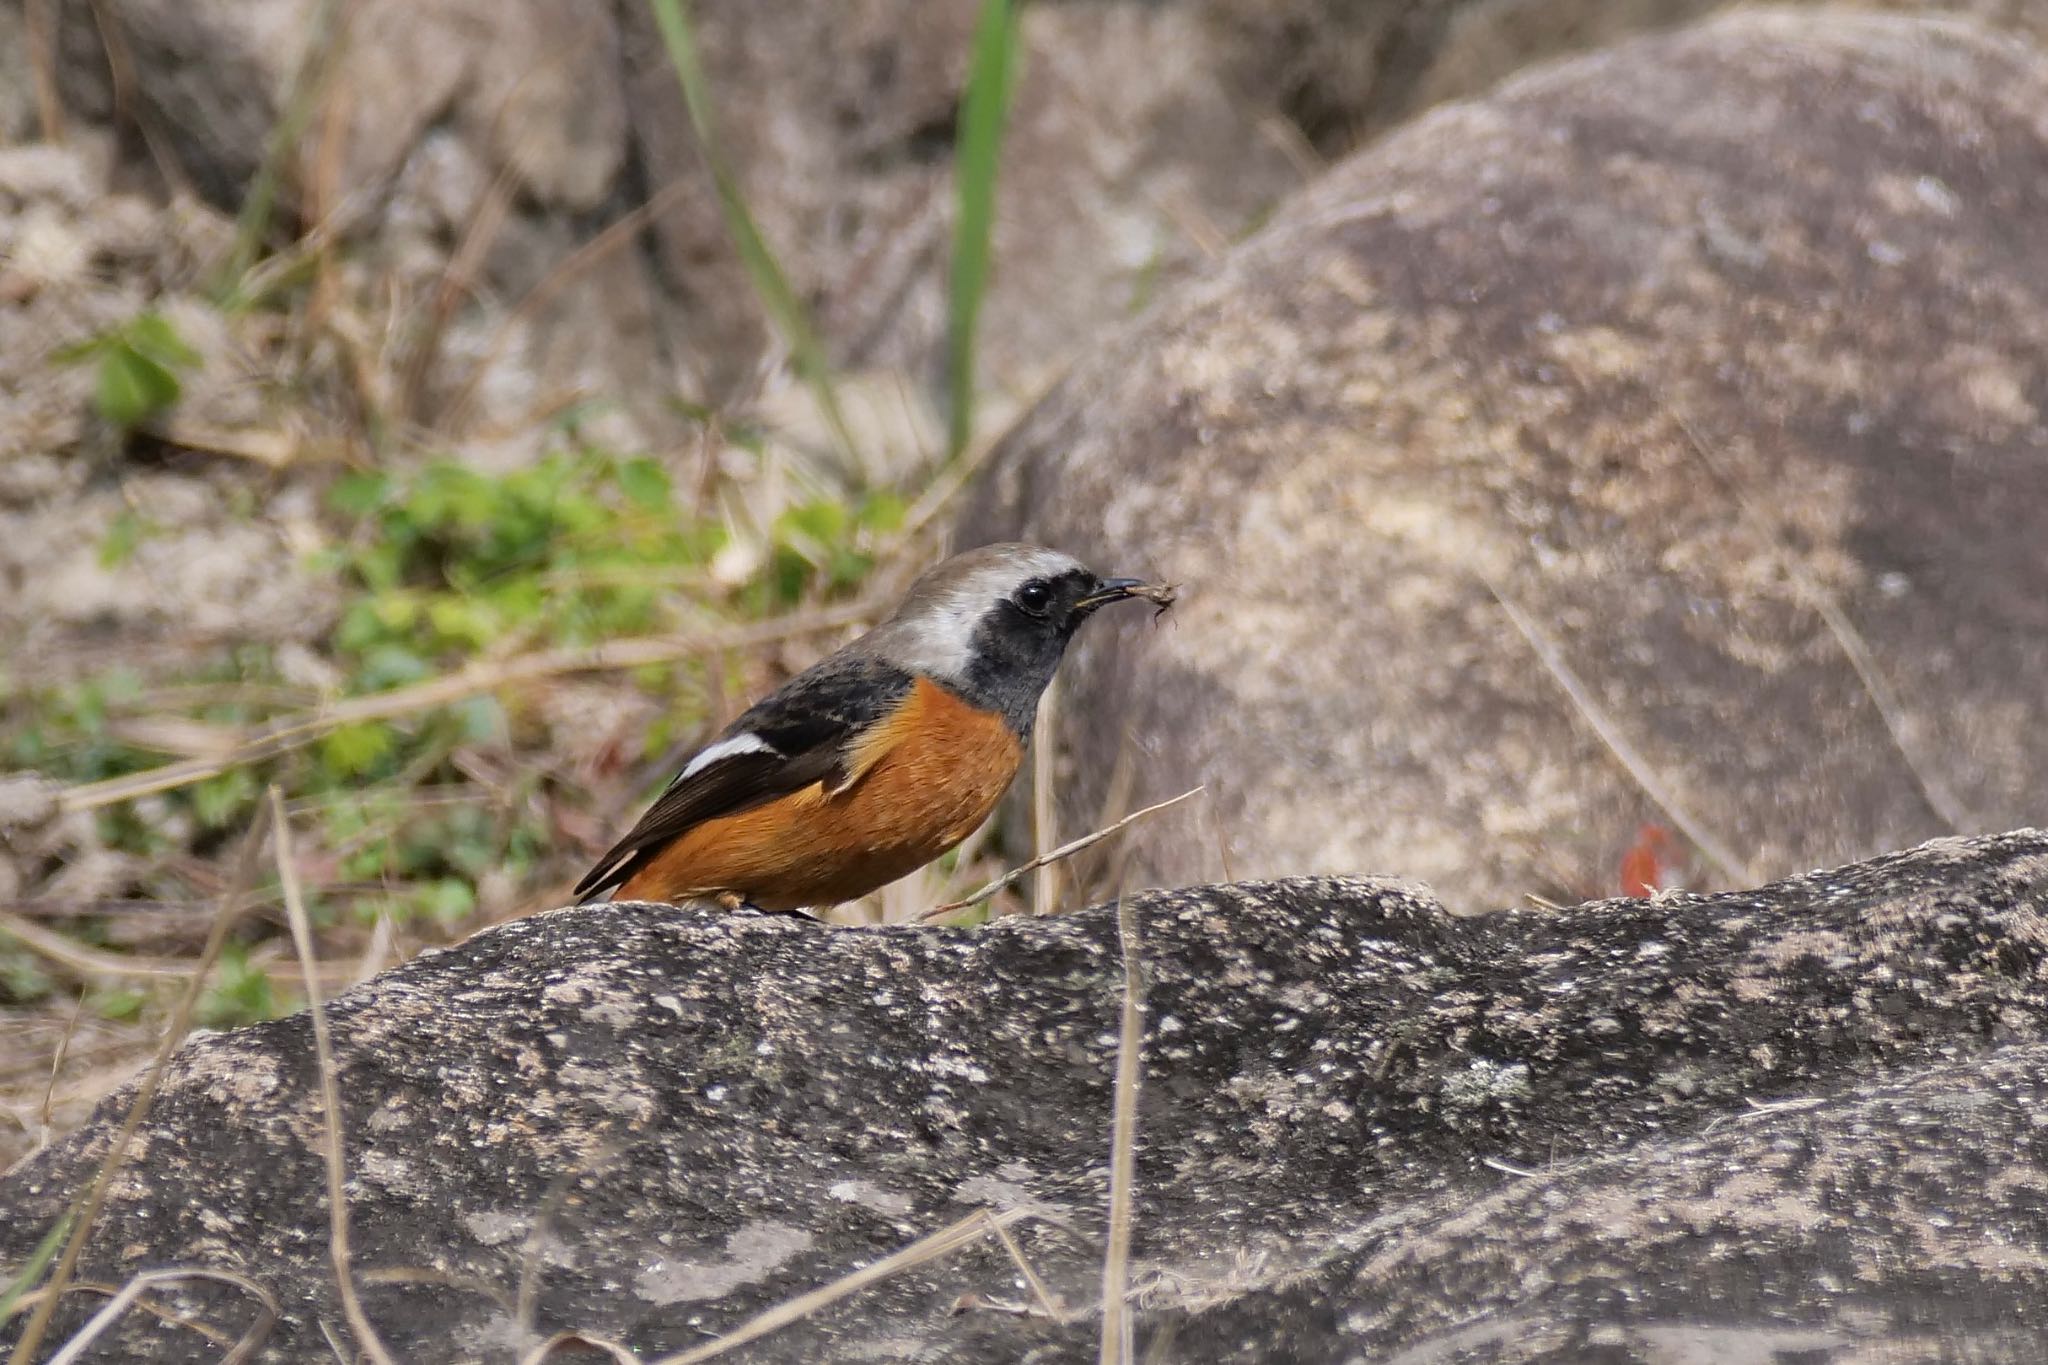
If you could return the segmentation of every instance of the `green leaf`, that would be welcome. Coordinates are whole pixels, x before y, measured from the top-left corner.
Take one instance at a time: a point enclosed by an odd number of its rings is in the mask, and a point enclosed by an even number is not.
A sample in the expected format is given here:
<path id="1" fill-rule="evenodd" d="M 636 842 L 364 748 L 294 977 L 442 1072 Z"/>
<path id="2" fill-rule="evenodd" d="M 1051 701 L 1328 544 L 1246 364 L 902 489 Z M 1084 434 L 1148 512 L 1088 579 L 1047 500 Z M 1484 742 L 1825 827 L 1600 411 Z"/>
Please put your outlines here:
<path id="1" fill-rule="evenodd" d="M 413 651 L 393 643 L 374 647 L 367 651 L 363 664 L 355 680 L 359 688 L 366 691 L 378 691 L 419 681 L 433 672 L 430 665 Z"/>
<path id="2" fill-rule="evenodd" d="M 131 350 L 167 369 L 188 368 L 200 363 L 201 357 L 176 331 L 172 324 L 160 314 L 152 311 L 137 315 L 122 331 L 122 338 Z"/>
<path id="3" fill-rule="evenodd" d="M 0 947 L 0 1002 L 19 1004 L 33 1003 L 46 997 L 53 991 L 54 985 L 36 958 L 26 952 L 16 951 L 8 947 Z"/>
<path id="4" fill-rule="evenodd" d="M 256 777 L 247 768 L 237 768 L 195 784 L 190 790 L 190 798 L 195 815 L 204 828 L 218 830 L 242 822 L 242 817 L 254 806 L 258 793 Z"/>
<path id="5" fill-rule="evenodd" d="M 101 567 L 111 569 L 127 563 L 152 527 L 131 509 L 124 508 L 114 518 L 100 544 L 98 558 Z"/>
<path id="6" fill-rule="evenodd" d="M 450 708 L 458 722 L 462 739 L 469 743 L 483 743 L 506 735 L 508 723 L 501 703 L 493 696 L 477 695 L 459 701 Z"/>
<path id="7" fill-rule="evenodd" d="M 101 353 L 93 402 L 100 416 L 112 425 L 128 430 L 141 424 L 176 402 L 182 390 L 176 376 L 159 362 L 118 341 Z"/>
<path id="8" fill-rule="evenodd" d="M 668 472 L 653 460 L 644 457 L 627 460 L 617 468 L 617 482 L 622 492 L 636 505 L 650 512 L 660 512 L 669 509 L 672 501 L 672 485 Z"/>
<path id="9" fill-rule="evenodd" d="M 864 500 L 857 519 L 863 528 L 883 533 L 892 533 L 900 528 L 907 513 L 907 505 L 901 496 L 892 492 L 884 491 L 872 494 Z"/>
<path id="10" fill-rule="evenodd" d="M 396 749 L 396 736 L 390 726 L 380 722 L 356 722 L 340 726 L 328 733 L 321 741 L 321 763 L 333 776 L 355 777 L 369 775 L 388 759 Z"/>
<path id="11" fill-rule="evenodd" d="M 87 1005 L 101 1018 L 110 1021 L 131 1021 L 139 1017 L 147 998 L 144 994 L 131 988 L 110 986 L 93 989 L 87 996 Z"/>
<path id="12" fill-rule="evenodd" d="M 474 888 L 467 882 L 453 878 L 441 878 L 427 882 L 420 887 L 417 897 L 420 912 L 437 923 L 446 926 L 458 922 L 472 914 L 477 906 Z"/>
<path id="13" fill-rule="evenodd" d="M 349 473 L 337 481 L 329 491 L 327 499 L 329 506 L 339 514 L 362 517 L 376 511 L 392 496 L 392 481 L 384 474 L 373 472 Z"/>
<path id="14" fill-rule="evenodd" d="M 851 522 L 849 511 L 843 503 L 832 499 L 820 499 L 792 507 L 780 517 L 780 528 L 786 534 L 808 538 L 821 544 L 830 544 L 838 541 L 846 534 Z"/>
<path id="15" fill-rule="evenodd" d="M 246 947 L 232 943 L 222 951 L 216 980 L 199 1001 L 196 1012 L 202 1024 L 208 1027 L 230 1027 L 276 1017 L 286 1012 L 287 1006 L 273 990 L 268 976 L 262 968 L 249 962 Z"/>

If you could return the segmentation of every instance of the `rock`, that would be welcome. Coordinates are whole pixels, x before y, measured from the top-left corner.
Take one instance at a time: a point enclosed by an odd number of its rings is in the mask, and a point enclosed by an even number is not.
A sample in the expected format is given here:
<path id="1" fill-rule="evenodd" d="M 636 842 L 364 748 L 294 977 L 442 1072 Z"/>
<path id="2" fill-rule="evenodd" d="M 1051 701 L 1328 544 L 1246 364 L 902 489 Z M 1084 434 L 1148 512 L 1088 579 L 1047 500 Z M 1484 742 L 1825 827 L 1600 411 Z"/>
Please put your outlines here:
<path id="1" fill-rule="evenodd" d="M 1737 1341 L 1923 1343 L 1929 1333 L 2048 1345 L 2021 1306 L 2048 1290 L 2039 1106 L 2048 1093 L 2048 832 L 1946 842 L 1756 890 L 1460 918 L 1403 883 L 1314 878 L 1135 895 L 1126 903 L 1144 987 L 1132 1270 L 1141 1345 L 1186 1360 L 1385 1358 L 1472 1322 L 1532 1321 L 1618 1344 L 1711 1327 Z M 966 929 L 873 930 L 630 904 L 569 909 L 497 927 L 378 976 L 330 1005 L 345 1130 L 353 1265 L 367 1313 L 402 1360 L 513 1359 L 523 1348 L 519 1283 L 532 1275 L 532 1332 L 577 1328 L 651 1354 L 700 1346 L 759 1312 L 983 1212 L 1000 1218 L 1073 1319 L 1063 1323 L 993 1311 L 1028 1295 L 992 1237 L 916 1263 L 759 1338 L 746 1359 L 1081 1359 L 1093 1353 L 1124 967 L 1115 908 Z M 88 1245 L 80 1275 L 108 1282 L 166 1264 L 232 1271 L 267 1287 L 284 1308 L 262 1358 L 305 1359 L 345 1332 L 329 1269 L 320 1105 L 304 1015 L 189 1041 L 176 1055 Z M 133 1090 L 0 1180 L 0 1264 L 16 1265 L 96 1170 Z M 100 1346 L 113 1358 L 208 1359 L 218 1347 L 133 1314 Z M 161 1298 L 233 1335 L 252 1320 L 236 1290 L 186 1284 Z M 1533 1335 L 1489 1358 L 1560 1358 Z M 80 1298 L 57 1325 L 68 1333 L 99 1303 Z M 1712 1302 L 1684 1291 L 1698 1284 L 1746 1294 Z"/>
<path id="2" fill-rule="evenodd" d="M 672 390 L 715 404 L 750 397 L 770 347 L 753 288 L 730 247 L 714 191 L 646 6 L 464 0 L 360 0 L 347 6 L 330 101 L 345 132 L 321 162 L 322 118 L 308 126 L 303 162 L 331 169 L 338 221 L 354 221 L 350 279 L 362 298 L 396 287 L 423 309 L 473 228 L 488 223 L 474 303 L 449 320 L 411 414 L 477 440 L 535 410 L 555 412 L 565 391 L 609 395 L 625 409 L 623 437 L 662 431 Z M 1023 60 L 1001 173 L 997 263 L 980 349 L 990 411 L 1037 392 L 1083 339 L 1116 322 L 1248 228 L 1322 156 L 1340 153 L 1441 99 L 1480 91 L 1527 62 L 1695 16 L 1718 0 L 1440 0 L 1381 7 L 1327 0 L 1213 0 L 1177 6 L 1119 2 L 1023 8 Z M 726 149 L 750 205 L 841 369 L 911 377 L 943 392 L 954 125 L 977 3 L 879 0 L 811 6 L 700 0 L 690 10 Z M 107 0 L 96 9 L 57 7 L 61 84 L 71 129 L 114 123 L 113 66 L 127 73 L 122 105 L 151 137 L 130 139 L 123 179 L 187 178 L 220 207 L 236 209 L 293 92 L 320 6 L 313 0 Z M 646 251 L 576 252 L 668 188 Z M 2026 0 L 1935 0 L 2022 27 L 2045 28 Z M 0 132 L 29 132 L 33 100 L 0 104 Z M 308 212 L 295 174 L 282 186 L 287 213 Z"/>
<path id="3" fill-rule="evenodd" d="M 1210 273 L 1098 348 L 1004 440 L 983 475 L 960 540 L 1031 538 L 1131 572 L 1186 579 L 1185 599 L 1156 640 L 1143 620 L 1110 622 L 1074 651 L 1060 725 L 1064 834 L 1207 782 L 1209 796 L 1133 829 L 1128 886 L 1366 867 L 1399 869 L 1470 905 L 1605 894 L 1643 841 L 1689 845 L 1695 884 L 1737 885 L 1942 834 L 2024 822 L 2048 779 L 2048 489 L 2039 454 L 2048 437 L 2048 235 L 2014 230 L 2048 215 L 2048 61 L 2038 49 L 1961 22 L 1836 13 L 1754 12 L 1631 43 L 1521 79 L 1482 100 L 1437 111 L 1334 170 Z"/>
<path id="4" fill-rule="evenodd" d="M 2048 1046 L 2006 1047 L 1989 1059 L 1908 1069 L 1899 1081 L 1830 1097 L 1772 1097 L 1680 1141 L 1647 1141 L 1601 1161 L 1549 1163 L 1515 1175 L 1485 1197 L 1439 1196 L 1375 1220 L 1307 1276 L 1260 1288 L 1198 1318 L 1182 1333 L 1217 1343 L 1216 1358 L 1445 1360 L 1502 1362 L 1616 1360 L 1675 1365 L 1696 1361 L 2019 1361 L 2039 1358 L 2048 1339 L 2038 1320 L 2040 1286 L 2048 1279 L 2048 1151 L 2041 1134 L 2048 1103 Z"/>

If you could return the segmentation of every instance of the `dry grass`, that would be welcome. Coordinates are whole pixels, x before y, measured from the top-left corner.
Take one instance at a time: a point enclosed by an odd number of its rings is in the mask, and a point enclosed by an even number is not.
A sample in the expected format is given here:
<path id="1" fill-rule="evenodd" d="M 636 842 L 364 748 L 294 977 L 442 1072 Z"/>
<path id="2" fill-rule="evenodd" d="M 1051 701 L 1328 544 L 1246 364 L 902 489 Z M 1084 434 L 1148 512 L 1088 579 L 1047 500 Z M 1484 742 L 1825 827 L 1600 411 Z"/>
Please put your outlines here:
<path id="1" fill-rule="evenodd" d="M 399 718 L 442 707 L 467 698 L 577 674 L 624 671 L 826 632 L 873 619 L 882 602 L 871 598 L 844 605 L 796 613 L 784 618 L 683 637 L 611 641 L 587 647 L 538 650 L 506 659 L 486 661 L 419 684 L 336 702 L 314 713 L 271 722 L 217 756 L 190 759 L 132 775 L 79 785 L 64 792 L 60 800 L 68 811 L 93 810 L 184 787 L 310 743 L 345 724 Z"/>
<path id="2" fill-rule="evenodd" d="M 729 1332 L 692 1349 L 659 1358 L 653 1365 L 697 1365 L 804 1319 L 857 1292 L 913 1268 L 941 1258 L 1003 1230 L 1028 1215 L 1025 1210 L 1010 1210 L 994 1213 L 982 1209 L 940 1229 L 883 1258 L 820 1287 L 770 1307 Z"/>
<path id="3" fill-rule="evenodd" d="M 320 1081 L 324 1129 L 324 1150 L 330 1223 L 330 1257 L 345 1315 L 362 1351 L 379 1365 L 393 1365 L 390 1355 L 364 1313 L 356 1289 L 350 1261 L 344 1126 L 334 1059 L 325 1011 L 320 995 L 319 969 L 293 856 L 289 817 L 281 791 L 273 785 L 269 790 L 269 809 L 275 860 L 287 910 L 292 938 L 300 959 Z"/>
<path id="4" fill-rule="evenodd" d="M 1133 812 L 1109 825 L 1073 840 L 1003 874 L 965 897 L 936 905 L 921 914 L 920 919 L 929 920 L 957 913 L 992 899 L 1025 877 L 1046 866 L 1066 860 L 1110 837 L 1137 821 L 1181 803 L 1202 792 L 1204 788 L 1198 786 L 1166 800 Z"/>
<path id="5" fill-rule="evenodd" d="M 224 1283 L 240 1290 L 256 1301 L 263 1311 L 239 1337 L 224 1343 L 220 1334 L 203 1324 L 170 1318 L 229 1348 L 219 1357 L 221 1365 L 237 1365 L 252 1358 L 282 1311 L 276 1297 L 263 1285 L 239 1273 L 213 1268 L 188 1268 L 174 1267 L 139 1273 L 113 1293 L 107 1302 L 45 1365 L 71 1365 L 86 1358 L 85 1353 L 105 1330 L 133 1305 L 149 1306 L 143 1295 L 157 1287 L 197 1280 Z"/>
<path id="6" fill-rule="evenodd" d="M 1124 970 L 1124 985 L 1113 1105 L 1110 1200 L 1107 1243 L 1102 1274 L 1102 1319 L 1098 1358 L 1102 1365 L 1126 1365 L 1133 1357 L 1133 1326 L 1127 1309 L 1135 1158 L 1137 1104 L 1141 1085 L 1144 995 L 1136 910 L 1124 896 L 1118 896 L 1117 918 Z"/>
<path id="7" fill-rule="evenodd" d="M 152 1104 L 170 1055 L 190 1029 L 193 1012 L 208 974 L 245 908 L 246 889 L 254 884 L 258 857 L 268 819 L 259 819 L 244 838 L 231 887 L 223 897 L 205 946 L 197 959 L 123 1121 L 90 1184 L 79 1195 L 68 1215 L 71 1227 L 38 1302 L 33 1309 L 10 1358 L 10 1365 L 30 1365 L 72 1276 L 95 1221 L 132 1142 Z"/>

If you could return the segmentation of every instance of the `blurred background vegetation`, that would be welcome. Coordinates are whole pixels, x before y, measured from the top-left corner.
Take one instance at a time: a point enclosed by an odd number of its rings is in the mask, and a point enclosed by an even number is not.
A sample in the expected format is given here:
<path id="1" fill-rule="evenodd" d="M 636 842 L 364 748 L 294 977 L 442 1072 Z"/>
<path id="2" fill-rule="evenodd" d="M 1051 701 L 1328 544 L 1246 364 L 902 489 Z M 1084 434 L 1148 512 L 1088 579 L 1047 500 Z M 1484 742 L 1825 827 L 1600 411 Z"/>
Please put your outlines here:
<path id="1" fill-rule="evenodd" d="M 864 622 L 940 549 L 940 516 L 983 443 L 973 357 L 1017 36 L 1016 14 L 999 0 L 980 5 L 962 86 L 950 270 L 947 411 L 918 396 L 915 375 L 869 375 L 854 405 L 719 142 L 717 112 L 685 5 L 656 0 L 649 7 L 736 256 L 769 327 L 748 393 L 660 395 L 666 441 L 625 445 L 607 394 L 574 395 L 479 446 L 421 402 L 455 298 L 395 300 L 374 268 L 353 272 L 334 220 L 310 212 L 324 110 L 345 91 L 342 5 L 316 4 L 261 165 L 226 216 L 183 204 L 205 220 L 180 260 L 68 319 L 72 334 L 39 357 L 89 408 L 72 451 L 123 498 L 92 550 L 110 576 L 167 553 L 219 551 L 174 541 L 146 476 L 205 467 L 202 486 L 241 521 L 287 519 L 292 573 L 310 583 L 311 630 L 267 631 L 261 616 L 225 630 L 171 641 L 13 620 L 0 675 L 1 817 L 15 827 L 0 908 L 0 1165 L 73 1120 L 145 1055 L 225 898 L 241 913 L 198 1004 L 197 1022 L 222 1027 L 282 1014 L 300 1003 L 275 867 L 235 867 L 273 785 L 284 795 L 320 952 L 335 987 L 487 923 L 561 903 L 576 876 L 711 729 Z M 899 919 L 989 875 L 994 855 L 979 840 L 936 871 L 839 913 L 854 920 Z M 12 233 L 5 280 L 24 293 L 59 293 L 67 245 L 61 225 Z M 40 5 L 24 6 L 46 148 L 65 143 L 67 115 Z M 266 419 L 232 426 L 192 416 L 191 389 L 225 367 L 228 389 L 259 390 Z M 30 454 L 36 411 L 19 403 L 9 454 Z M 474 406 L 488 356 L 441 415 Z M 886 442 L 913 447 L 872 463 L 862 447 Z M 454 295 L 463 260 L 441 264 Z"/>

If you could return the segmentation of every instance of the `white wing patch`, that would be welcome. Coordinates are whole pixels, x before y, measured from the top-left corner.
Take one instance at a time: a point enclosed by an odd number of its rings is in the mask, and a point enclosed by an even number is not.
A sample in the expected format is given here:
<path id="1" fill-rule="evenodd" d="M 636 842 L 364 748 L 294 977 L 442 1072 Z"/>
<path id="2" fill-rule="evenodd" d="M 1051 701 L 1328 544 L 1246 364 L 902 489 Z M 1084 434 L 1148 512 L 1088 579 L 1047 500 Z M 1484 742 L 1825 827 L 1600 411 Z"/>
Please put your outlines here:
<path id="1" fill-rule="evenodd" d="M 733 756 L 753 752 L 777 752 L 772 745 L 754 733 L 746 732 L 716 742 L 693 756 L 676 781 L 688 779 L 712 764 Z"/>

